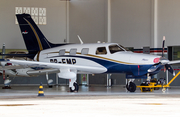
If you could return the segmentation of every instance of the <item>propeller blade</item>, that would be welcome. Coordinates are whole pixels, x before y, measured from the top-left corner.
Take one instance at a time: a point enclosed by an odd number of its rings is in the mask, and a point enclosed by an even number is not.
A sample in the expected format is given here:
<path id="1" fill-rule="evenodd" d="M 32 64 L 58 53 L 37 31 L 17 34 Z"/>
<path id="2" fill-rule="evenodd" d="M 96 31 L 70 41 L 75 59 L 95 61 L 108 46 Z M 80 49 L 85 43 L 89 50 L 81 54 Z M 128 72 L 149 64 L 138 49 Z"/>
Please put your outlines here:
<path id="1" fill-rule="evenodd" d="M 165 36 L 163 36 L 163 40 L 162 47 L 162 57 L 164 57 L 164 50 L 165 40 Z"/>
<path id="2" fill-rule="evenodd" d="M 168 64 L 165 65 L 165 66 L 168 71 L 172 74 L 173 74 L 174 77 L 175 75 L 175 73 L 171 66 Z"/>
<path id="3" fill-rule="evenodd" d="M 165 66 L 164 67 L 164 72 L 167 70 Z"/>

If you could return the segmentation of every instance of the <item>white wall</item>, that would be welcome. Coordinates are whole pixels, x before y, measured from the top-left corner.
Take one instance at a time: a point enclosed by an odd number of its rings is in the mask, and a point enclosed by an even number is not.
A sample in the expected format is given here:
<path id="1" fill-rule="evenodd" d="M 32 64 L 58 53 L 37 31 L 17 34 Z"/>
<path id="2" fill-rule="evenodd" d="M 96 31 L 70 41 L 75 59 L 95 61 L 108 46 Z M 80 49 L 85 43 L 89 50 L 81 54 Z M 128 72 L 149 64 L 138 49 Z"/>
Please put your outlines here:
<path id="1" fill-rule="evenodd" d="M 67 37 L 67 11 L 67 4 L 65 1 L 55 0 L 50 1 L 46 0 L 6 0 L 0 0 L 0 48 L 4 42 L 6 44 L 6 48 L 13 49 L 25 49 L 25 47 L 18 25 L 15 25 L 15 7 L 42 7 L 47 9 L 47 25 L 38 25 L 44 34 L 51 42 L 58 43 L 62 43 Z M 111 0 L 111 29 L 112 38 L 111 42 L 116 42 L 128 47 L 132 47 L 139 48 L 144 46 L 148 46 L 155 47 L 152 43 L 154 40 L 154 3 L 155 0 Z M 93 43 L 99 40 L 103 42 L 107 42 L 107 0 L 71 0 L 69 4 L 69 37 L 71 43 L 79 43 L 77 36 L 78 34 L 82 38 L 85 43 Z M 166 36 L 166 46 L 180 45 L 179 39 L 180 35 L 179 31 L 180 29 L 180 14 L 179 16 L 180 8 L 180 0 L 157 0 L 157 47 L 161 47 L 162 40 L 162 36 Z"/>
<path id="2" fill-rule="evenodd" d="M 71 0 L 70 3 L 70 14 L 69 12 L 70 20 L 70 24 L 69 22 L 70 28 L 70 32 L 69 30 L 70 36 L 70 42 L 73 43 L 80 43 L 77 37 L 77 35 L 79 35 L 85 43 L 96 43 L 97 41 L 106 42 L 107 42 L 107 7 L 106 0 Z"/>
<path id="3" fill-rule="evenodd" d="M 112 11 L 111 9 L 112 17 L 112 38 L 112 42 L 116 42 L 121 44 L 124 46 L 128 47 L 132 47 L 139 48 L 145 46 L 150 46 L 151 32 L 151 25 L 152 27 L 151 20 L 151 0 L 111 0 L 112 7 L 111 5 Z"/>
<path id="4" fill-rule="evenodd" d="M 180 45 L 180 0 L 158 0 L 158 40 L 159 38 L 158 44 L 160 44 L 163 36 L 166 36 L 166 45 L 169 46 Z"/>
<path id="5" fill-rule="evenodd" d="M 52 1 L 44 0 L 0 0 L 0 49 L 4 42 L 5 43 L 7 49 L 26 49 L 22 36 L 20 32 L 19 26 L 15 24 L 15 7 L 31 7 L 46 8 L 47 24 L 48 25 L 39 25 L 39 27 L 47 38 L 50 41 L 54 43 L 62 43 L 63 41 L 66 37 L 66 2 L 61 1 L 57 0 L 50 0 Z"/>

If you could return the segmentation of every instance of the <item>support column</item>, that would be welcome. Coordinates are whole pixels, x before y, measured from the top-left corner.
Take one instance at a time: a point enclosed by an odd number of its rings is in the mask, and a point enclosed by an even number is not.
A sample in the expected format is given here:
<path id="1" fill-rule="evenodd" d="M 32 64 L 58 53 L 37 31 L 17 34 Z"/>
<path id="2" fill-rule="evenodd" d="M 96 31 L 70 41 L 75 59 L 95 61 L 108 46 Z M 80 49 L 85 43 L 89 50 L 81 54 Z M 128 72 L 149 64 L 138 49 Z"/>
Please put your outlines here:
<path id="1" fill-rule="evenodd" d="M 71 1 L 67 0 L 66 3 L 66 41 L 67 39 L 66 43 L 69 43 L 70 42 L 69 37 L 69 2 Z"/>
<path id="2" fill-rule="evenodd" d="M 108 10 L 107 14 L 108 12 L 107 17 L 108 17 L 107 20 L 107 38 L 108 36 L 107 42 L 111 42 L 111 0 L 108 0 Z"/>
<path id="3" fill-rule="evenodd" d="M 107 87 L 111 87 L 111 74 L 107 74 Z"/>
<path id="4" fill-rule="evenodd" d="M 89 86 L 89 74 L 87 74 L 87 84 L 85 85 Z"/>
<path id="5" fill-rule="evenodd" d="M 151 3 L 151 36 L 150 47 L 153 48 L 158 48 L 158 0 L 152 0 Z M 157 78 L 157 74 L 153 76 L 155 77 L 153 78 Z"/>
<path id="6" fill-rule="evenodd" d="M 152 25 L 151 30 L 151 41 L 150 45 L 151 43 L 151 48 L 157 48 L 158 46 L 158 0 L 153 0 L 151 4 L 151 10 L 152 8 L 151 13 L 151 27 Z"/>
<path id="7" fill-rule="evenodd" d="M 107 42 L 111 42 L 111 0 L 108 0 L 107 7 Z M 111 85 L 111 75 L 109 74 L 107 74 L 107 87 L 110 87 Z"/>
<path id="8" fill-rule="evenodd" d="M 56 72 L 56 86 L 58 86 L 58 74 Z"/>
<path id="9" fill-rule="evenodd" d="M 157 48 L 158 46 L 158 25 L 157 27 L 158 23 L 158 0 L 154 0 L 154 48 Z"/>
<path id="10" fill-rule="evenodd" d="M 170 83 L 169 82 L 168 75 L 168 70 L 166 70 L 166 84 Z M 168 92 L 168 87 L 167 90 Z"/>

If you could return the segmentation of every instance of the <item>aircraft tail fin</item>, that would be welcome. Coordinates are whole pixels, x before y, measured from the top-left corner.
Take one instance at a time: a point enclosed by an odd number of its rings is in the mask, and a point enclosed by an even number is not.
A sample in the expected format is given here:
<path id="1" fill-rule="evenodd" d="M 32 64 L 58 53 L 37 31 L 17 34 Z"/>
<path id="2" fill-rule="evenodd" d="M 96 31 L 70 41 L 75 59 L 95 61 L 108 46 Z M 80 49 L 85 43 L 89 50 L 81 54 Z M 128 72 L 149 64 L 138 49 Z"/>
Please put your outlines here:
<path id="1" fill-rule="evenodd" d="M 34 55 L 39 51 L 50 48 L 62 45 L 66 45 L 64 44 L 54 44 L 48 41 L 41 31 L 35 23 L 29 14 L 17 14 L 16 16 L 18 21 L 21 32 L 27 49 L 29 52 L 29 54 L 34 54 Z"/>

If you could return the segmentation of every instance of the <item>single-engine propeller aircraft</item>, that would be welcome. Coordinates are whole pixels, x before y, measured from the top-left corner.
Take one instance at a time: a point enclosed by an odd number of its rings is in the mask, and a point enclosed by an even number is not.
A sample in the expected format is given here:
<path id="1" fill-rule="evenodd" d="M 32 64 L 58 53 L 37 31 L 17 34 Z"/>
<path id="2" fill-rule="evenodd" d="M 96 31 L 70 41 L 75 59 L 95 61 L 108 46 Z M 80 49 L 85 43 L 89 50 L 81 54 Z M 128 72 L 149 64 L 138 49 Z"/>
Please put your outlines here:
<path id="1" fill-rule="evenodd" d="M 170 64 L 179 63 L 180 61 L 170 61 L 164 57 L 164 47 L 165 37 L 163 41 L 162 56 L 153 55 L 147 54 L 134 53 L 128 50 L 122 46 L 116 43 L 99 43 L 83 44 L 81 40 L 81 44 L 53 44 L 48 41 L 34 22 L 29 14 L 16 14 L 17 18 L 21 31 L 23 37 L 29 54 L 34 55 L 30 57 L 35 61 L 30 61 L 7 59 L 1 61 L 4 61 L 10 63 L 21 65 L 25 67 L 38 67 L 55 69 L 60 71 L 58 74 L 59 78 L 69 79 L 69 86 L 71 92 L 78 91 L 78 84 L 76 83 L 76 79 L 77 74 L 85 73 L 88 74 L 100 74 L 107 73 L 105 74 L 114 73 L 125 73 L 127 79 L 129 79 L 128 83 L 127 83 L 126 87 L 128 91 L 133 92 L 137 89 L 135 83 L 133 83 L 134 79 L 145 78 L 149 81 L 151 77 L 156 74 L 164 67 L 171 73 L 174 74 L 174 72 Z"/>

